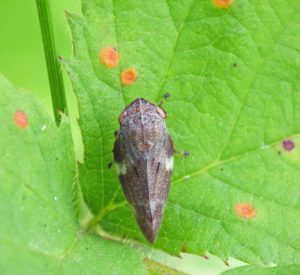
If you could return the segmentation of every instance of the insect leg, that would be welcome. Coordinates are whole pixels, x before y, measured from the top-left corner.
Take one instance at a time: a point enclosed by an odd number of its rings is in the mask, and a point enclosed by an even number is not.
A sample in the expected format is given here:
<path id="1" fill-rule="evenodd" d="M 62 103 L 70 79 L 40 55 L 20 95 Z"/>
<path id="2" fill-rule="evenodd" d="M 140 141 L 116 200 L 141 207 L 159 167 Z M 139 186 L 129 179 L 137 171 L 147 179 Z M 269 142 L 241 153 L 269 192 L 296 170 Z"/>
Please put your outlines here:
<path id="1" fill-rule="evenodd" d="M 180 156 L 184 156 L 185 157 L 190 156 L 190 152 L 188 151 L 177 151 L 175 148 L 174 153 L 175 155 Z"/>
<path id="2" fill-rule="evenodd" d="M 120 134 L 120 132 L 121 131 L 118 130 L 114 131 L 114 135 L 116 140 L 117 140 Z M 112 161 L 108 163 L 108 169 L 112 169 L 111 168 L 115 162 L 113 161 Z"/>
<path id="3" fill-rule="evenodd" d="M 120 132 L 121 131 L 117 130 L 115 132 L 114 130 L 114 135 L 116 139 L 119 137 Z"/>

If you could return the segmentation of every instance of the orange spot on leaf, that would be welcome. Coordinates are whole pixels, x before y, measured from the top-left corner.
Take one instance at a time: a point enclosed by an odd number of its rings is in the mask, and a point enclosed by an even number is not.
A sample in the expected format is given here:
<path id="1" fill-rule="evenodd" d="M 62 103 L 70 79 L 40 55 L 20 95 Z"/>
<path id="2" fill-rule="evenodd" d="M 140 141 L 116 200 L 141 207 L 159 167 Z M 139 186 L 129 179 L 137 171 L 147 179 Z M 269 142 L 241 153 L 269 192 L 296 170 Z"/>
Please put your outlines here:
<path id="1" fill-rule="evenodd" d="M 133 84 L 136 80 L 138 75 L 135 69 L 131 68 L 127 68 L 129 69 L 125 69 L 121 74 L 121 83 L 126 86 L 129 85 Z"/>
<path id="2" fill-rule="evenodd" d="M 100 61 L 109 68 L 114 68 L 118 66 L 120 59 L 119 54 L 115 48 L 111 47 L 105 47 L 100 51 L 99 56 Z"/>
<path id="3" fill-rule="evenodd" d="M 227 8 L 233 4 L 234 0 L 213 0 L 214 5 L 219 8 Z"/>
<path id="4" fill-rule="evenodd" d="M 256 215 L 256 210 L 251 204 L 247 203 L 239 203 L 235 206 L 235 210 L 236 212 L 241 218 L 248 219 L 254 218 Z"/>
<path id="5" fill-rule="evenodd" d="M 16 111 L 14 115 L 14 120 L 17 126 L 21 128 L 26 128 L 28 124 L 28 119 L 26 114 L 24 113 L 26 112 L 20 111 Z"/>

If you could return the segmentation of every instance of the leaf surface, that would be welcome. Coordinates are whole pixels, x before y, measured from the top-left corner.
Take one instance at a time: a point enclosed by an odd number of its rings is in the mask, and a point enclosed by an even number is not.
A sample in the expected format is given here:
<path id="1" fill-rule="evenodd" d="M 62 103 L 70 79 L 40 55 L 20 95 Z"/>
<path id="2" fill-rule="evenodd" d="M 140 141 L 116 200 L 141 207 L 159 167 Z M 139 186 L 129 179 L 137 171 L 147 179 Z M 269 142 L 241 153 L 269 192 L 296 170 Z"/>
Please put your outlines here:
<path id="1" fill-rule="evenodd" d="M 271 275 L 292 274 L 299 274 L 300 270 L 300 266 L 298 265 L 285 265 L 287 266 L 282 265 L 284 266 L 269 267 L 253 266 L 245 266 L 237 268 L 232 269 L 222 273 L 224 275 L 241 275 L 239 274 L 246 275 Z"/>
<path id="2" fill-rule="evenodd" d="M 21 92 L 0 75 L 0 133 L 0 214 L 1 219 L 0 234 L 0 274 L 96 274 L 100 272 L 104 274 L 144 274 L 145 270 L 140 260 L 141 256 L 125 244 L 105 240 L 95 235 L 84 234 L 79 230 L 73 198 L 74 194 L 72 188 L 75 178 L 75 162 L 70 128 L 67 119 L 63 118 L 61 125 L 58 129 L 54 122 L 48 118 L 43 109 L 29 93 Z"/>
<path id="3" fill-rule="evenodd" d="M 280 264 L 298 263 L 300 259 L 300 218 L 300 181 L 299 135 L 300 131 L 300 84 L 298 73 L 300 69 L 299 44 L 300 20 L 300 0 L 274 1 L 245 0 L 237 1 L 228 9 L 218 9 L 209 1 L 115 1 L 82 0 L 83 17 L 68 14 L 74 42 L 75 58 L 63 61 L 71 77 L 78 98 L 81 117 L 80 121 L 85 149 L 85 163 L 80 167 L 79 178 L 85 200 L 97 218 L 102 228 L 117 235 L 145 241 L 124 199 L 115 172 L 107 169 L 108 163 L 112 161 L 113 133 L 118 128 L 117 117 L 124 107 L 137 97 L 144 97 L 158 104 L 165 92 L 172 96 L 164 106 L 168 113 L 168 128 L 175 142 L 177 150 L 190 150 L 191 156 L 187 158 L 176 158 L 171 190 L 162 227 L 155 246 L 171 253 L 178 254 L 180 250 L 203 255 L 208 251 L 226 260 L 230 256 L 255 264 L 275 263 Z M 100 50 L 108 46 L 115 47 L 121 56 L 120 63 L 116 68 L 107 68 L 98 58 Z M 138 73 L 138 80 L 130 86 L 123 86 L 120 82 L 120 73 L 127 68 L 135 68 Z M 284 140 L 295 147 L 291 150 L 285 146 Z"/>

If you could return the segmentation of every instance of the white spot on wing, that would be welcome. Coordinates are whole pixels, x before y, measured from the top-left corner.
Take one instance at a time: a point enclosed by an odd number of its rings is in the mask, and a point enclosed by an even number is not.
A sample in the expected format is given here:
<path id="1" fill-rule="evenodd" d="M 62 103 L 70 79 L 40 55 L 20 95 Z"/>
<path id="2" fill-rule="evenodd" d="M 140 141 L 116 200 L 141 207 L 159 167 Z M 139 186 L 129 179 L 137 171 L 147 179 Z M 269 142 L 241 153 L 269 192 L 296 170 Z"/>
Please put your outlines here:
<path id="1" fill-rule="evenodd" d="M 166 159 L 165 163 L 165 167 L 167 171 L 174 169 L 173 168 L 174 161 L 174 157 L 173 156 L 171 157 Z"/>
<path id="2" fill-rule="evenodd" d="M 122 163 L 115 163 L 116 171 L 118 176 L 121 175 L 125 175 L 126 173 L 126 166 L 124 162 Z"/>
<path id="3" fill-rule="evenodd" d="M 155 200 L 150 200 L 150 208 L 153 213 L 155 212 L 157 208 L 162 206 L 164 205 L 163 201 L 157 199 Z"/>

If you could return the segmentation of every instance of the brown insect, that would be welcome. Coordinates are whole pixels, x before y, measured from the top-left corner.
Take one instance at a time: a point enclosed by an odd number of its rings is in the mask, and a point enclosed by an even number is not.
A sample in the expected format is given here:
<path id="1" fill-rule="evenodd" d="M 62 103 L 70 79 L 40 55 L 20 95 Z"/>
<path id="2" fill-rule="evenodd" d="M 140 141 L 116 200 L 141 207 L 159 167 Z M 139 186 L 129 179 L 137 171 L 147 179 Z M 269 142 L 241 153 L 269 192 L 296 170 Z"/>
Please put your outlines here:
<path id="1" fill-rule="evenodd" d="M 172 140 L 166 128 L 166 112 L 158 105 L 156 105 L 142 98 L 138 98 L 125 108 L 119 118 L 120 126 L 114 146 L 114 160 L 118 176 L 127 200 L 132 207 L 137 221 L 146 238 L 152 243 L 155 241 L 161 224 L 165 205 L 168 196 L 171 174 L 172 174 L 174 149 Z"/>

